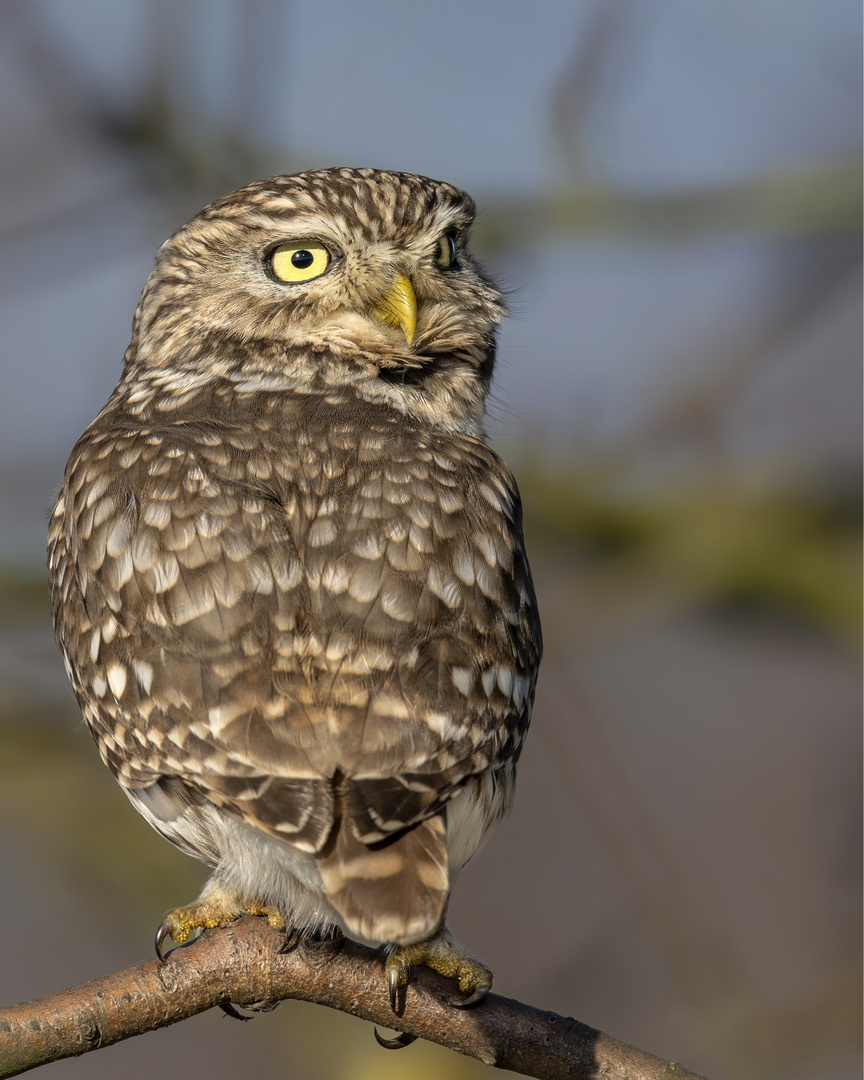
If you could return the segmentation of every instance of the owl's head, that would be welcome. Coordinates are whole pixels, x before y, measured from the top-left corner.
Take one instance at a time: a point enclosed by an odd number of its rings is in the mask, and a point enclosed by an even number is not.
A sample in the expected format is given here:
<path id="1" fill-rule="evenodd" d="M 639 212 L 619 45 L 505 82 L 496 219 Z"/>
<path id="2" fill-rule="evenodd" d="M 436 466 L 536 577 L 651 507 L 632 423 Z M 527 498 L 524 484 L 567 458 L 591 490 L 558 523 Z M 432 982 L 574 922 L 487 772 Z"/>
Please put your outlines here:
<path id="1" fill-rule="evenodd" d="M 494 363 L 495 326 L 505 313 L 500 292 L 484 275 L 466 248 L 475 208 L 470 196 L 448 184 L 415 175 L 367 169 L 338 168 L 263 179 L 210 204 L 163 245 L 136 312 L 133 340 L 127 355 L 127 374 L 162 369 L 250 381 L 293 389 L 346 386 L 367 399 L 384 401 L 427 420 L 460 430 L 477 430 Z"/>

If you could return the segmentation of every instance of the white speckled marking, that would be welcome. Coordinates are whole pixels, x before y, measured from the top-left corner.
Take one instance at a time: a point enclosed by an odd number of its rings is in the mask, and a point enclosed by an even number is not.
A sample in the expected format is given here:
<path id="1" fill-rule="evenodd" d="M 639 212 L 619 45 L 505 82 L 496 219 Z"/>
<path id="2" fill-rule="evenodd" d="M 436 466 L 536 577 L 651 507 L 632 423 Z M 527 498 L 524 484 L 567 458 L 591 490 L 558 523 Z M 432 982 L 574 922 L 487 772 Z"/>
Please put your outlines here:
<path id="1" fill-rule="evenodd" d="M 455 687 L 464 695 L 467 697 L 473 689 L 475 682 L 473 670 L 463 667 L 454 667 L 451 671 L 451 678 Z"/>
<path id="2" fill-rule="evenodd" d="M 108 684 L 113 694 L 118 698 L 122 697 L 126 687 L 127 679 L 127 673 L 124 666 L 116 663 L 108 667 L 107 676 Z"/>

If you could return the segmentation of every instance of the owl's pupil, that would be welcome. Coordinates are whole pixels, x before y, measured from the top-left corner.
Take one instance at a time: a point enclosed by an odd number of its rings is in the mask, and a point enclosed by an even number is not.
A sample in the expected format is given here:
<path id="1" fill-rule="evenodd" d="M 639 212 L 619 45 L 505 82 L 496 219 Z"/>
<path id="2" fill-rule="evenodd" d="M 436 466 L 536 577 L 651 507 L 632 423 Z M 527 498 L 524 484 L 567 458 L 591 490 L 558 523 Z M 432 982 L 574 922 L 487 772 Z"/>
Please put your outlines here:
<path id="1" fill-rule="evenodd" d="M 299 269 L 305 269 L 312 265 L 314 258 L 313 254 L 304 248 L 293 253 L 291 257 L 291 262 L 293 266 Z"/>

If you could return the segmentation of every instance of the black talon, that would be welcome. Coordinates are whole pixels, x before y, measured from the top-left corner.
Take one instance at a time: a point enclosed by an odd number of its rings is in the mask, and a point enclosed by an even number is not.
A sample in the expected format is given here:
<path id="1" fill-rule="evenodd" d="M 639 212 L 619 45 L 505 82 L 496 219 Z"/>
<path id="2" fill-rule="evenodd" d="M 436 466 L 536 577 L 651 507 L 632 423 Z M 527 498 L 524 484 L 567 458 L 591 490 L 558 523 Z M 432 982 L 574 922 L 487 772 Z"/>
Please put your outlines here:
<path id="1" fill-rule="evenodd" d="M 262 1012 L 272 1012 L 278 1005 L 280 1001 L 274 1001 L 270 999 L 265 999 L 260 1001 L 245 1004 L 244 1008 L 248 1009 L 253 1015 Z M 251 1020 L 253 1016 L 241 1013 L 235 1005 L 229 1001 L 219 1002 L 219 1006 L 226 1014 L 234 1019 L 245 1021 Z"/>
<path id="2" fill-rule="evenodd" d="M 286 954 L 295 950 L 301 942 L 302 936 L 301 931 L 296 928 L 291 928 L 286 934 L 285 941 L 278 951 L 279 954 Z"/>
<path id="3" fill-rule="evenodd" d="M 396 968 L 390 968 L 387 973 L 389 996 L 392 1011 L 398 1015 L 399 1011 L 399 993 L 398 972 Z"/>
<path id="4" fill-rule="evenodd" d="M 377 1027 L 374 1027 L 373 1030 L 376 1041 L 382 1047 L 389 1050 L 395 1050 L 404 1048 L 410 1045 L 417 1040 L 418 1036 L 405 1033 L 401 1033 L 393 1039 L 386 1039 L 379 1034 Z"/>
<path id="5" fill-rule="evenodd" d="M 489 992 L 489 987 L 481 987 L 476 990 L 468 997 L 464 999 L 458 999 L 448 1000 L 448 1004 L 456 1008 L 464 1009 L 472 1007 L 485 999 Z"/>
<path id="6" fill-rule="evenodd" d="M 172 953 L 180 948 L 184 948 L 194 943 L 200 935 L 201 931 L 200 929 L 189 939 L 165 953 L 162 947 L 167 937 L 171 936 L 171 926 L 168 920 L 164 920 L 157 929 L 155 940 L 155 949 L 157 957 L 161 963 L 165 963 Z"/>
<path id="7" fill-rule="evenodd" d="M 155 938 L 155 949 L 157 957 L 160 963 L 165 963 L 168 955 L 164 953 L 162 947 L 165 940 L 170 934 L 170 925 L 167 919 L 158 926 Z"/>
<path id="8" fill-rule="evenodd" d="M 234 1019 L 246 1022 L 252 1017 L 241 1014 L 231 1002 L 219 1002 L 219 1006 L 226 1015 Z"/>

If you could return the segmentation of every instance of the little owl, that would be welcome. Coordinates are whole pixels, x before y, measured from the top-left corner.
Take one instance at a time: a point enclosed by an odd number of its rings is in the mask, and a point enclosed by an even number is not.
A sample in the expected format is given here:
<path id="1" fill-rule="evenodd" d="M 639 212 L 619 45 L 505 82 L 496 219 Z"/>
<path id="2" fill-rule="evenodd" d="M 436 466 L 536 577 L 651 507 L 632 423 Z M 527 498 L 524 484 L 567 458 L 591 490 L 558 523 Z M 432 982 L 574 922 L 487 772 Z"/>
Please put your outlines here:
<path id="1" fill-rule="evenodd" d="M 214 869 L 198 901 L 172 911 L 159 928 L 156 947 L 252 912 L 296 935 L 348 934 L 385 948 L 385 969 L 392 1002 L 415 963 L 458 979 L 463 1005 L 479 1000 L 491 987 L 492 973 L 454 941 L 444 922 L 455 877 L 511 803 L 516 765 L 530 716 L 542 643 L 523 541 L 519 497 L 511 472 L 483 441 L 484 404 L 492 373 L 502 297 L 466 249 L 474 209 L 470 197 L 446 183 L 395 172 L 340 168 L 265 179 L 212 203 L 163 245 L 138 306 L 120 383 L 71 454 L 50 527 L 49 558 L 55 625 L 74 689 L 99 751 L 137 810 L 161 835 Z"/>

